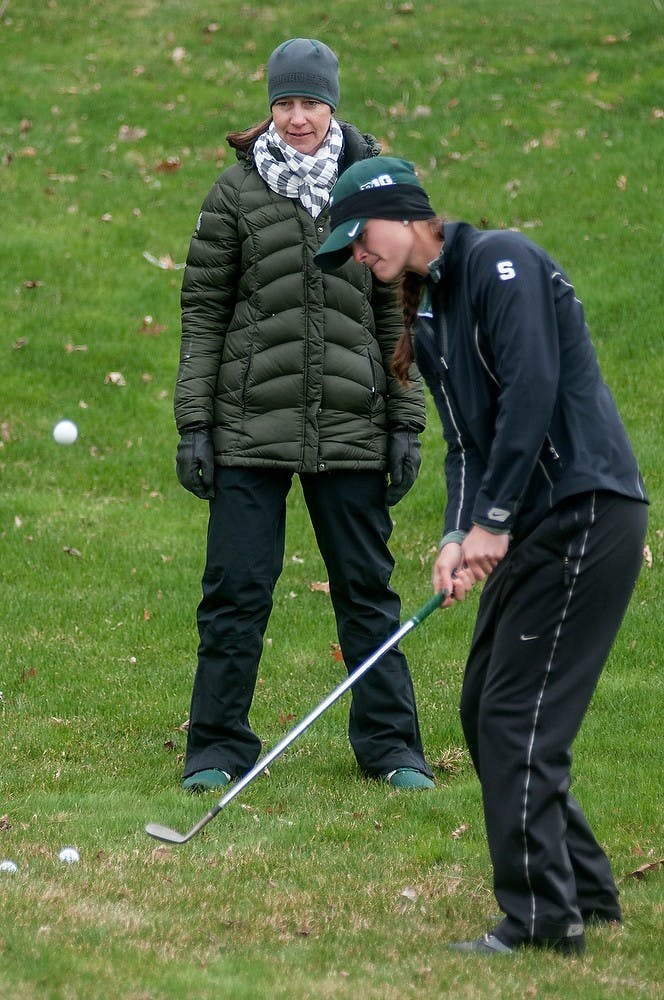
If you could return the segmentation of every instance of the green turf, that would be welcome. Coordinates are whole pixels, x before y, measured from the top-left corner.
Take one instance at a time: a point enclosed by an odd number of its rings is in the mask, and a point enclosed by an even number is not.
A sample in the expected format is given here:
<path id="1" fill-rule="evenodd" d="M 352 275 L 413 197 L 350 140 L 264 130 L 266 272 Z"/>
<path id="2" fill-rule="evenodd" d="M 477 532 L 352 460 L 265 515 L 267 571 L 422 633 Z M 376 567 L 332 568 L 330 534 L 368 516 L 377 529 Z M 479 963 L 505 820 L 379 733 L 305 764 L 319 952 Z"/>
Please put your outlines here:
<path id="1" fill-rule="evenodd" d="M 0 309 L 0 574 L 0 857 L 17 861 L 17 874 L 0 873 L 0 995 L 63 1000 L 290 997 L 450 998 L 655 998 L 662 983 L 662 611 L 664 538 L 661 441 L 664 98 L 661 87 L 664 17 L 660 0 L 572 0 L 557 7 L 535 0 L 526 8 L 481 0 L 474 3 L 202 3 L 191 0 L 54 0 L 34 4 L 0 1 Z M 295 34 L 321 37 L 341 56 L 341 116 L 378 136 L 386 151 L 415 161 L 438 209 L 477 225 L 520 227 L 561 261 L 583 299 L 601 362 L 639 456 L 652 500 L 648 556 L 629 612 L 575 748 L 574 786 L 621 880 L 625 931 L 589 931 L 587 955 L 571 962 L 543 953 L 488 963 L 450 954 L 446 942 L 484 931 L 495 908 L 478 788 L 464 746 L 456 708 L 476 600 L 431 617 L 403 641 L 415 680 L 424 739 L 439 787 L 427 794 L 396 793 L 359 777 L 346 737 L 347 695 L 187 846 L 162 847 L 142 832 L 148 821 L 188 830 L 216 800 L 187 797 L 179 789 L 196 644 L 194 616 L 204 552 L 206 506 L 181 490 L 175 478 L 172 392 L 178 355 L 180 270 L 203 196 L 231 157 L 223 136 L 265 116 L 265 62 L 274 45 Z M 289 500 L 287 547 L 251 719 L 268 749 L 342 679 L 329 597 L 311 585 L 326 580 L 297 483 Z M 395 583 L 410 614 L 430 597 L 429 572 L 444 506 L 441 432 L 431 409 L 419 482 L 394 512 Z M 60 418 L 75 419 L 81 436 L 71 447 L 55 445 L 50 430 Z M 56 855 L 68 843 L 79 847 L 81 864 L 66 867 Z"/>

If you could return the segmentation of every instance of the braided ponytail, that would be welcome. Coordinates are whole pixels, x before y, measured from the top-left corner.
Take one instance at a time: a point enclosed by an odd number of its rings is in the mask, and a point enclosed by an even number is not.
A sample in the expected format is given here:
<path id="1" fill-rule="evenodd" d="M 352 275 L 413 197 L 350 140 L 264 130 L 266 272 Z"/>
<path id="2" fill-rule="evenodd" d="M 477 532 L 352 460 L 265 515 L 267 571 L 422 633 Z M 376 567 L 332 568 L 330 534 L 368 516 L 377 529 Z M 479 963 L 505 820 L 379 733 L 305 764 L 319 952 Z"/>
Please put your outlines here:
<path id="1" fill-rule="evenodd" d="M 404 328 L 395 346 L 391 364 L 392 372 L 401 384 L 405 386 L 409 384 L 409 370 L 414 360 L 414 352 L 412 334 L 412 328 L 417 315 L 424 282 L 423 276 L 411 271 L 405 271 L 402 277 L 399 292 L 403 312 Z M 442 218 L 431 219 L 431 224 L 436 230 L 436 235 L 444 239 L 444 223 Z"/>
<path id="2" fill-rule="evenodd" d="M 391 363 L 392 372 L 402 385 L 407 386 L 409 382 L 409 370 L 414 360 L 414 351 L 412 337 L 412 327 L 416 318 L 423 285 L 423 279 L 420 275 L 413 272 L 408 271 L 403 274 L 399 291 L 403 314 L 404 328 L 396 344 Z"/>

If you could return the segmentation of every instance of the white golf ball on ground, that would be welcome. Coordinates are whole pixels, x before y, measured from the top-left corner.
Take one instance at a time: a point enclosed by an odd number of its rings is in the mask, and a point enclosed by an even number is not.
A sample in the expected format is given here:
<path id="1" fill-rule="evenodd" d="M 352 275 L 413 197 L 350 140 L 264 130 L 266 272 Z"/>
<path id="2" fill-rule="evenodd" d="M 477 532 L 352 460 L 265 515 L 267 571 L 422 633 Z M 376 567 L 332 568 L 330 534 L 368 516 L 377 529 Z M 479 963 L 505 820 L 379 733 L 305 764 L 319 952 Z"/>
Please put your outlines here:
<path id="1" fill-rule="evenodd" d="M 0 862 L 0 871 L 4 872 L 13 873 L 18 872 L 18 865 L 14 861 L 7 859 Z"/>
<path id="2" fill-rule="evenodd" d="M 53 429 L 53 438 L 57 443 L 67 445 L 74 443 L 78 436 L 78 430 L 76 425 L 73 421 L 64 419 L 58 422 Z"/>
<path id="3" fill-rule="evenodd" d="M 76 848 L 70 846 L 68 847 L 64 847 L 59 853 L 59 860 L 68 864 L 72 864 L 80 861 L 80 856 Z"/>

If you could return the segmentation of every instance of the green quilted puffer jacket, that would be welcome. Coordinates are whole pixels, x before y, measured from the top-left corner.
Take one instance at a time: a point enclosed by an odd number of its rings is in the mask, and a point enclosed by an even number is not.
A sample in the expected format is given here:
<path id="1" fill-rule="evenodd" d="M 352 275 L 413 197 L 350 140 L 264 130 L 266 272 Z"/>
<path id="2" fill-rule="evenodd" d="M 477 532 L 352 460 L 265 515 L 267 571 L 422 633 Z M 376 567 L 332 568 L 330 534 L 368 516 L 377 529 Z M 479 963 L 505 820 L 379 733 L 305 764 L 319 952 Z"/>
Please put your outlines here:
<path id="1" fill-rule="evenodd" d="M 182 288 L 182 342 L 174 405 L 178 431 L 197 425 L 212 426 L 216 464 L 228 466 L 279 467 L 302 473 L 341 469 L 385 469 L 388 427 L 401 423 L 422 431 L 425 421 L 422 382 L 416 371 L 409 388 L 402 387 L 389 371 L 392 353 L 403 324 L 394 289 L 375 280 L 366 266 L 349 262 L 334 273 L 324 274 L 312 258 L 330 231 L 327 208 L 314 220 L 298 201 L 274 194 L 260 177 L 249 154 L 238 151 L 238 162 L 223 172 L 206 197 L 190 245 Z M 340 171 L 356 160 L 379 153 L 374 137 L 361 135 L 353 126 L 341 122 L 344 138 Z"/>

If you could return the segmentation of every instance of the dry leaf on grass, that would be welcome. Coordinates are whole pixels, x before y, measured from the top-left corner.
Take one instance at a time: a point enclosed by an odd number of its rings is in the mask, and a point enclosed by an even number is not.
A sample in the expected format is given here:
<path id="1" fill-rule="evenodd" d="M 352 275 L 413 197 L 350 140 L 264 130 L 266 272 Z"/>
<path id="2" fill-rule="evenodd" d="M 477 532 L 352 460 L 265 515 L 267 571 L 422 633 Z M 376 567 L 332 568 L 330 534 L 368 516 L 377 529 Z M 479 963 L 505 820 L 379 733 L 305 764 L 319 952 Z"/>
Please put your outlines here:
<path id="1" fill-rule="evenodd" d="M 450 747 L 445 749 L 441 755 L 433 762 L 433 767 L 450 774 L 454 774 L 464 765 L 468 757 L 468 752 L 464 748 L 458 747 Z"/>
<path id="2" fill-rule="evenodd" d="M 168 860 L 171 858 L 173 852 L 171 847 L 165 845 L 155 848 L 152 852 L 152 856 L 153 860 L 161 862 Z"/>
<path id="3" fill-rule="evenodd" d="M 181 168 L 182 162 L 178 156 L 169 156 L 162 160 L 156 164 L 155 169 L 158 172 L 174 172 Z"/>
<path id="4" fill-rule="evenodd" d="M 623 878 L 630 878 L 641 879 L 648 873 L 656 870 L 664 865 L 664 858 L 661 858 L 645 864 L 632 871 L 627 873 Z"/>
<path id="5" fill-rule="evenodd" d="M 118 130 L 118 139 L 123 142 L 129 142 L 144 138 L 148 133 L 146 129 L 139 127 L 132 127 L 123 123 Z"/>
<path id="6" fill-rule="evenodd" d="M 399 900 L 397 909 L 400 914 L 406 913 L 417 900 L 419 895 L 416 889 L 407 885 L 401 891 L 399 895 Z"/>
<path id="7" fill-rule="evenodd" d="M 137 330 L 138 333 L 143 334 L 148 334 L 154 336 L 158 336 L 166 330 L 166 326 L 155 321 L 151 315 L 145 315 L 140 325 Z"/>
<path id="8" fill-rule="evenodd" d="M 451 839 L 459 839 L 469 828 L 469 824 L 465 823 L 455 829 L 451 834 Z"/>

